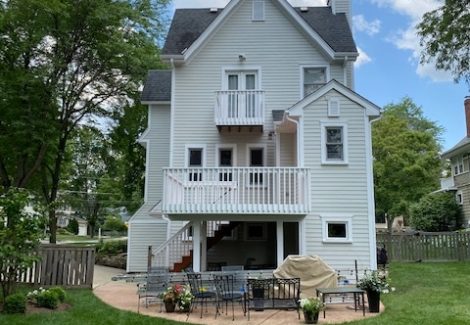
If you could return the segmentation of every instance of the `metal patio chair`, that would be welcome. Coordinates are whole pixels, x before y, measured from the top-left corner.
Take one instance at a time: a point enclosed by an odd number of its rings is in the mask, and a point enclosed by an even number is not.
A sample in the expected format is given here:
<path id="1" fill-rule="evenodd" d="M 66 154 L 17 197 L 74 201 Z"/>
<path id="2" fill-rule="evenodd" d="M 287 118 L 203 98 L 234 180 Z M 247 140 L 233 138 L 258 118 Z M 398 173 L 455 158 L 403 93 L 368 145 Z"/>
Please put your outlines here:
<path id="1" fill-rule="evenodd" d="M 242 307 L 245 316 L 245 310 L 243 302 L 244 292 L 244 288 L 240 287 L 240 283 L 234 274 L 226 274 L 222 275 L 214 275 L 214 279 L 217 293 L 217 303 L 216 318 L 219 310 L 219 303 L 225 303 L 225 312 L 227 315 L 228 307 L 228 303 L 230 302 L 232 306 L 232 319 L 234 322 L 234 303 L 239 302 Z"/>
<path id="2" fill-rule="evenodd" d="M 203 283 L 202 277 L 201 273 L 188 273 L 186 274 L 191 290 L 191 292 L 194 297 L 191 306 L 189 313 L 188 311 L 187 319 L 188 319 L 194 308 L 197 304 L 199 302 L 201 309 L 201 313 L 200 318 L 202 318 L 203 311 L 204 307 L 204 303 L 206 303 L 206 309 L 208 300 L 214 300 L 215 302 L 216 296 L 216 292 L 211 291 L 207 283 Z"/>

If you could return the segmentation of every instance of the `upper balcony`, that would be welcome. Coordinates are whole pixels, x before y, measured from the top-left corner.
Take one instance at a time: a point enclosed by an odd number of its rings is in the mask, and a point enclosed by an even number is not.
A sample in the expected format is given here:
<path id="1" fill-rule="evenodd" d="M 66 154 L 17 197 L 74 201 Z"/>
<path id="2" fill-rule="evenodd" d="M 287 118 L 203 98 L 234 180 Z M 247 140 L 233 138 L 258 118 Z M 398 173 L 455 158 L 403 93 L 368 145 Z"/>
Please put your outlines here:
<path id="1" fill-rule="evenodd" d="M 264 90 L 224 90 L 216 92 L 215 119 L 215 123 L 218 127 L 223 126 L 263 126 L 264 122 Z"/>
<path id="2" fill-rule="evenodd" d="M 309 210 L 309 186 L 310 170 L 305 168 L 283 167 L 240 167 L 236 168 L 170 168 L 164 169 L 164 195 L 162 203 L 162 212 L 169 215 L 174 214 L 295 214 L 300 215 L 307 214 Z"/>

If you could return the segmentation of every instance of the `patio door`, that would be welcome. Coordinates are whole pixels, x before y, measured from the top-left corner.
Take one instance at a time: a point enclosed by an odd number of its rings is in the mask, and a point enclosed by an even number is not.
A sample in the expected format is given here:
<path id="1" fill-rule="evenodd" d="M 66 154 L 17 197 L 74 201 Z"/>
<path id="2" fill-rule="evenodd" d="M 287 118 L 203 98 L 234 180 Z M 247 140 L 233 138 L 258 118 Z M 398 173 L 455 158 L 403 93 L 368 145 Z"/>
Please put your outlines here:
<path id="1" fill-rule="evenodd" d="M 256 100 L 255 93 L 251 91 L 257 89 L 257 75 L 256 71 L 234 71 L 230 72 L 227 72 L 227 89 L 229 90 L 228 97 L 228 117 L 235 118 L 245 117 L 247 118 L 256 116 L 256 106 L 255 108 Z"/>

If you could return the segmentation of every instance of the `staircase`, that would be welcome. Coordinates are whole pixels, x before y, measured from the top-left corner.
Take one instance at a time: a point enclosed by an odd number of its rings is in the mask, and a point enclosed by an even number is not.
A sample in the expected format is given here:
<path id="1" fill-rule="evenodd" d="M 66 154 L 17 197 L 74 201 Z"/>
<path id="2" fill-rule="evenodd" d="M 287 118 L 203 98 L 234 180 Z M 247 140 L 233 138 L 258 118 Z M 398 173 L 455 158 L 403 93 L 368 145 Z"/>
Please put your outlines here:
<path id="1" fill-rule="evenodd" d="M 191 223 L 188 223 L 176 233 L 168 240 L 156 249 L 151 251 L 149 258 L 152 266 L 169 266 L 171 272 L 180 272 L 192 264 L 193 257 L 192 242 Z M 209 221 L 207 224 L 207 250 L 215 246 L 223 237 L 231 235 L 232 230 L 236 228 L 241 222 L 213 221 Z"/>

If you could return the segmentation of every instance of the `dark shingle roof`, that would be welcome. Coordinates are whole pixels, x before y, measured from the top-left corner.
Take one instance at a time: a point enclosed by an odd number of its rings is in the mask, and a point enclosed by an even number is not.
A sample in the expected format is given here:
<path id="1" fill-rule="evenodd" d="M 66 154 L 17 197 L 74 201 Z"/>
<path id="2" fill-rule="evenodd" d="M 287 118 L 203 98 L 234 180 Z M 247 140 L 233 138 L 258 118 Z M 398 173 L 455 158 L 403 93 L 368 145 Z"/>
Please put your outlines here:
<path id="1" fill-rule="evenodd" d="M 162 54 L 181 54 L 185 49 L 190 47 L 192 43 L 198 39 L 199 37 L 223 10 L 218 8 L 217 12 L 212 12 L 208 9 L 176 9 L 166 40 L 165 45 L 162 51 Z"/>
<path id="2" fill-rule="evenodd" d="M 309 7 L 307 11 L 303 12 L 298 8 L 294 8 L 297 12 L 325 41 L 335 52 L 357 52 L 356 46 L 352 34 L 350 27 L 345 14 L 343 13 L 333 14 L 330 7 Z"/>
<path id="3" fill-rule="evenodd" d="M 453 152 L 459 149 L 464 147 L 469 144 L 470 144 L 470 139 L 469 137 L 465 137 L 454 146 L 450 149 L 443 153 L 442 156 L 445 158 L 449 158 L 451 157 Z"/>
<path id="4" fill-rule="evenodd" d="M 282 121 L 284 114 L 285 111 L 283 110 L 273 110 L 272 113 L 273 121 L 275 122 Z"/>
<path id="5" fill-rule="evenodd" d="M 207 9 L 176 9 L 166 40 L 165 45 L 162 51 L 163 55 L 178 55 L 191 46 L 223 10 L 219 8 L 217 12 L 211 12 Z M 294 8 L 299 15 L 317 32 L 334 51 L 339 52 L 357 52 L 350 28 L 345 14 L 333 14 L 330 7 L 309 7 L 307 12 L 303 12 L 298 8 Z"/>
<path id="6" fill-rule="evenodd" d="M 164 101 L 171 101 L 171 84 L 172 72 L 168 70 L 149 70 L 141 96 L 141 102 Z"/>

